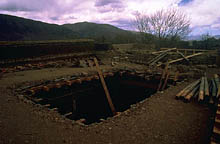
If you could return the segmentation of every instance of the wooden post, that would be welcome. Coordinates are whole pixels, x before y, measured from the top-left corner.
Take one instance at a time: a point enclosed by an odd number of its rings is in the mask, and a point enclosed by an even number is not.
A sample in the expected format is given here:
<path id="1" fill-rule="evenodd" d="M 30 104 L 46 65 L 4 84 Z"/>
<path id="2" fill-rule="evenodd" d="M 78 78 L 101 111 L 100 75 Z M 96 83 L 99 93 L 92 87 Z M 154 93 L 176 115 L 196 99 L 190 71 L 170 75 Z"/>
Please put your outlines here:
<path id="1" fill-rule="evenodd" d="M 98 62 L 96 58 L 94 58 L 94 60 L 96 67 L 98 73 L 103 87 L 108 101 L 110 107 L 112 111 L 113 115 L 116 115 L 116 111 L 111 99 L 108 89 L 105 82 L 104 78 L 100 69 L 99 66 Z"/>
<path id="2" fill-rule="evenodd" d="M 178 81 L 179 71 L 176 71 L 173 82 L 173 85 L 176 85 L 177 79 Z"/>
<path id="3" fill-rule="evenodd" d="M 159 85 L 157 91 L 159 91 L 165 78 L 168 68 L 169 63 L 167 62 L 165 67 L 162 73 L 162 74 Z"/>
<path id="4" fill-rule="evenodd" d="M 167 84 L 167 83 L 170 73 L 168 70 L 167 73 L 165 81 L 162 88 L 162 92 L 164 90 Z"/>

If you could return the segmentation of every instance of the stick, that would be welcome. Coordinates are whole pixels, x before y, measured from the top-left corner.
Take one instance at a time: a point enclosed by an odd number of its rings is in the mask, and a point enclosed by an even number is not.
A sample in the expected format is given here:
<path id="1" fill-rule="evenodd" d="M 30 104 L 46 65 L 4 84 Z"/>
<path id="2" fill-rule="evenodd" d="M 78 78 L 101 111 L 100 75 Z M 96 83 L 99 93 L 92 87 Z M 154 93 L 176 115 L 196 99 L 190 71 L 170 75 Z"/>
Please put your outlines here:
<path id="1" fill-rule="evenodd" d="M 152 52 L 152 54 L 163 53 L 163 52 L 167 52 L 178 49 L 176 48 L 171 48 L 169 49 L 160 51 Z"/>
<path id="2" fill-rule="evenodd" d="M 169 63 L 167 63 L 163 71 L 160 81 L 157 91 L 159 91 L 161 87 L 165 77 L 165 75 L 167 71 Z"/>
<path id="3" fill-rule="evenodd" d="M 167 73 L 166 78 L 164 84 L 162 88 L 162 92 L 164 90 L 167 84 L 167 81 L 169 77 L 170 73 L 168 70 Z"/>
<path id="4" fill-rule="evenodd" d="M 110 95 L 105 82 L 104 78 L 100 69 L 99 66 L 98 62 L 96 58 L 94 58 L 94 60 L 96 67 L 98 73 L 103 87 L 108 101 L 110 107 L 112 111 L 113 115 L 116 115 L 116 111 L 111 99 Z"/>
<path id="5" fill-rule="evenodd" d="M 195 56 L 202 55 L 204 53 L 198 53 L 184 57 L 186 58 L 187 58 L 187 59 Z M 180 61 L 181 61 L 185 58 L 178 58 L 180 59 L 172 60 L 170 61 L 169 64 L 174 63 Z M 161 64 L 156 65 L 159 66 L 161 66 Z"/>

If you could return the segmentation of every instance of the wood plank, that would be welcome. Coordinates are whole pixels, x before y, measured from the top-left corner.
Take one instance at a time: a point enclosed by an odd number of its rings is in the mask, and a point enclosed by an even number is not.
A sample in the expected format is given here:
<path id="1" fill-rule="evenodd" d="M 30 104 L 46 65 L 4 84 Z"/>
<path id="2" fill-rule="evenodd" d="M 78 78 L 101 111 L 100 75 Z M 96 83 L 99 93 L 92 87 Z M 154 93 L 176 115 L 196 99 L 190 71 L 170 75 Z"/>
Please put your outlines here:
<path id="1" fill-rule="evenodd" d="M 154 54 L 155 54 L 167 52 L 178 49 L 176 48 L 170 48 L 168 49 L 154 52 L 151 53 Z"/>
<path id="2" fill-rule="evenodd" d="M 114 116 L 115 115 L 117 114 L 114 106 L 111 99 L 108 89 L 105 82 L 104 78 L 100 69 L 99 66 L 98 62 L 96 58 L 94 58 L 95 66 L 96 64 L 96 69 L 98 73 L 103 87 L 108 101 L 110 107 Z"/>

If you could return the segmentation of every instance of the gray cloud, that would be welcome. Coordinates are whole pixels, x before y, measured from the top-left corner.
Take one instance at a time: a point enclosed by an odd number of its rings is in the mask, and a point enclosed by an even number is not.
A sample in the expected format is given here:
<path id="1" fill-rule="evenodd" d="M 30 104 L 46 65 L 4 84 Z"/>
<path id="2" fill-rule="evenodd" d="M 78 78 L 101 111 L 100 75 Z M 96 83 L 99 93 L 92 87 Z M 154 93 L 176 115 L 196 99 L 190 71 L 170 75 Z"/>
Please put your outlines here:
<path id="1" fill-rule="evenodd" d="M 121 3 L 121 1 L 119 0 L 96 0 L 95 5 L 97 7 L 103 6 L 115 3 Z"/>
<path id="2" fill-rule="evenodd" d="M 96 0 L 95 5 L 95 6 L 98 10 L 99 12 L 104 13 L 110 12 L 113 11 L 120 12 L 124 11 L 124 10 L 126 6 L 122 1 L 118 0 Z"/>
<path id="3" fill-rule="evenodd" d="M 132 24 L 131 19 L 117 19 L 119 20 L 114 20 L 109 22 L 116 26 L 120 28 L 125 29 L 131 30 L 132 28 Z"/>
<path id="4" fill-rule="evenodd" d="M 0 10 L 10 11 L 14 12 L 19 11 L 26 11 L 24 12 L 33 11 L 40 11 L 45 10 L 49 7 L 53 7 L 56 3 L 55 4 L 53 0 L 44 1 L 46 0 L 37 0 L 33 1 L 27 0 L 6 0 L 8 1 L 4 1 L 0 2 Z"/>

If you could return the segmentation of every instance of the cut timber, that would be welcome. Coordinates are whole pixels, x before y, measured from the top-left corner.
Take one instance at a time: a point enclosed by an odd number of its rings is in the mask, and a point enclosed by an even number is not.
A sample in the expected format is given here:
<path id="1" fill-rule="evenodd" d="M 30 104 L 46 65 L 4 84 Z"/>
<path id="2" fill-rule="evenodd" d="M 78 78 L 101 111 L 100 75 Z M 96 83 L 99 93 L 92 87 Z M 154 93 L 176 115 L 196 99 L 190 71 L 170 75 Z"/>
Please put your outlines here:
<path id="1" fill-rule="evenodd" d="M 199 83 L 189 94 L 185 96 L 185 100 L 187 101 L 191 101 L 190 100 L 196 93 L 199 89 L 199 85 L 200 87 Z"/>
<path id="2" fill-rule="evenodd" d="M 218 109 L 216 113 L 216 114 L 220 115 L 220 111 Z"/>
<path id="3" fill-rule="evenodd" d="M 160 51 L 152 52 L 152 54 L 156 54 L 160 53 L 167 52 L 178 49 L 176 48 L 171 48 L 169 49 Z"/>
<path id="4" fill-rule="evenodd" d="M 217 99 L 220 95 L 220 83 L 218 86 Z"/>
<path id="5" fill-rule="evenodd" d="M 98 73 L 103 87 L 107 98 L 109 104 L 112 111 L 113 115 L 116 115 L 117 114 L 115 108 L 113 104 L 108 90 L 103 76 L 101 70 L 100 70 L 98 62 L 96 58 L 94 58 L 94 60 L 96 67 Z"/>
<path id="6" fill-rule="evenodd" d="M 214 125 L 213 131 L 214 133 L 220 135 L 220 129 L 215 126 Z"/>
<path id="7" fill-rule="evenodd" d="M 189 62 L 188 58 L 185 57 L 181 52 L 177 51 L 177 53 L 183 57 L 187 62 Z"/>
<path id="8" fill-rule="evenodd" d="M 201 80 L 199 94 L 198 101 L 203 101 L 204 99 L 204 87 L 205 89 L 204 84 L 204 78 L 203 76 Z"/>
<path id="9" fill-rule="evenodd" d="M 216 116 L 215 121 L 215 123 L 220 123 L 220 118 L 219 120 Z"/>
<path id="10" fill-rule="evenodd" d="M 169 61 L 169 65 L 170 64 L 180 61 L 184 60 L 184 58 L 180 58 L 178 59 Z M 204 53 L 198 53 L 184 57 L 186 58 L 187 58 L 187 59 L 195 56 L 202 55 Z M 159 66 L 161 66 L 161 64 L 156 65 Z"/>
<path id="11" fill-rule="evenodd" d="M 184 97 L 188 94 L 200 83 L 200 79 L 198 80 L 192 84 L 189 88 L 182 93 L 182 97 Z"/>
<path id="12" fill-rule="evenodd" d="M 209 87 L 207 77 L 205 77 L 204 81 L 205 89 L 204 87 L 205 91 L 205 96 L 209 96 Z"/>
<path id="13" fill-rule="evenodd" d="M 162 73 L 162 74 L 159 85 L 157 91 L 159 91 L 165 78 L 165 76 L 168 70 L 169 63 L 167 63 Z"/>
<path id="14" fill-rule="evenodd" d="M 178 98 L 182 97 L 182 95 L 185 91 L 191 87 L 196 83 L 199 81 L 200 81 L 200 79 L 192 83 L 186 87 L 177 94 L 176 95 L 176 99 L 180 99 Z"/>
<path id="15" fill-rule="evenodd" d="M 219 87 L 220 89 L 220 84 L 218 75 L 216 74 L 214 74 L 214 79 L 216 86 L 216 94 L 217 92 L 216 97 L 218 98 L 220 94 L 220 90 Z"/>
<path id="16" fill-rule="evenodd" d="M 212 84 L 212 97 L 216 97 L 217 93 L 217 87 L 214 79 L 211 80 Z"/>
<path id="17" fill-rule="evenodd" d="M 66 117 L 70 115 L 72 115 L 72 112 L 70 112 L 63 115 Z"/>
<path id="18" fill-rule="evenodd" d="M 150 61 L 148 64 L 152 66 L 161 59 L 167 55 L 167 52 L 163 52 L 165 53 L 162 53 Z"/>

